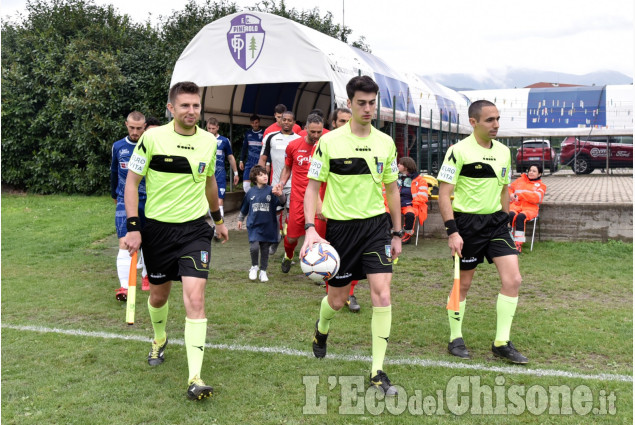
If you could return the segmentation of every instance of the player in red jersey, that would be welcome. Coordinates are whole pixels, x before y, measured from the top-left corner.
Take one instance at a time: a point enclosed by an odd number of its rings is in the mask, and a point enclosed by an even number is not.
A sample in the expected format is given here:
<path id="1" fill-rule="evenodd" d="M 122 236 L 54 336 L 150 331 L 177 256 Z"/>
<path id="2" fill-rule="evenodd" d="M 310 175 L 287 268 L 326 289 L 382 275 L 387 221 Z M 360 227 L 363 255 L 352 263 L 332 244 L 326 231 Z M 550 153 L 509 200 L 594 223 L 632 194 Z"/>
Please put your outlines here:
<path id="1" fill-rule="evenodd" d="M 311 114 L 307 117 L 306 128 L 308 133 L 305 137 L 296 139 L 287 145 L 285 153 L 285 165 L 280 177 L 279 183 L 283 188 L 292 174 L 291 190 L 287 231 L 284 240 L 285 255 L 282 262 L 281 268 L 284 273 L 288 273 L 291 267 L 291 263 L 294 256 L 294 251 L 297 245 L 299 237 L 305 235 L 304 202 L 304 196 L 308 182 L 308 171 L 310 167 L 311 157 L 316 144 L 322 134 L 323 126 L 323 120 L 318 114 Z M 326 223 L 321 213 L 321 201 L 318 201 L 318 205 L 315 224 L 318 234 L 325 235 Z"/>

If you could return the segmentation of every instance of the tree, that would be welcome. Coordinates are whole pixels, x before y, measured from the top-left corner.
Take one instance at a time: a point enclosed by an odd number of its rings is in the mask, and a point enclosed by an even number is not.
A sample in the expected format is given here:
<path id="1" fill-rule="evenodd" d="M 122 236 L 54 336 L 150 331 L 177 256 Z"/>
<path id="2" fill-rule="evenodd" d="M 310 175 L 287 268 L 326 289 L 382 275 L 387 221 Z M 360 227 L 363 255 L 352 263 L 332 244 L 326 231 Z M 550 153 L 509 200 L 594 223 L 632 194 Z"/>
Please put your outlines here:
<path id="1" fill-rule="evenodd" d="M 106 140 L 115 140 L 120 132 L 116 123 L 121 121 L 122 111 L 137 107 L 140 103 L 127 96 L 139 82 L 126 78 L 117 64 L 117 51 L 126 45 L 134 27 L 126 17 L 117 16 L 112 7 L 98 7 L 83 1 L 66 2 L 57 0 L 49 4 L 39 1 L 27 2 L 28 19 L 14 26 L 3 24 L 2 75 L 2 116 L 3 126 L 2 155 L 3 181 L 43 193 L 62 192 L 91 193 L 102 190 L 109 173 L 104 165 L 109 162 L 109 149 Z"/>
<path id="2" fill-rule="evenodd" d="M 181 53 L 196 34 L 206 25 L 222 17 L 239 11 L 236 5 L 225 0 L 197 4 L 195 0 L 189 0 L 182 10 L 161 19 L 157 28 L 148 23 L 133 23 L 128 15 L 122 15 L 112 6 L 97 6 L 90 0 L 27 0 L 26 15 L 16 22 L 6 21 L 2 24 L 2 87 L 2 182 L 40 193 L 104 193 L 108 191 L 109 168 L 112 143 L 125 135 L 124 119 L 131 110 L 139 110 L 148 115 L 163 116 L 173 67 Z M 334 23 L 330 11 L 322 16 L 317 8 L 307 11 L 286 8 L 283 0 L 259 3 L 254 8 L 289 18 L 346 42 L 352 30 Z"/>

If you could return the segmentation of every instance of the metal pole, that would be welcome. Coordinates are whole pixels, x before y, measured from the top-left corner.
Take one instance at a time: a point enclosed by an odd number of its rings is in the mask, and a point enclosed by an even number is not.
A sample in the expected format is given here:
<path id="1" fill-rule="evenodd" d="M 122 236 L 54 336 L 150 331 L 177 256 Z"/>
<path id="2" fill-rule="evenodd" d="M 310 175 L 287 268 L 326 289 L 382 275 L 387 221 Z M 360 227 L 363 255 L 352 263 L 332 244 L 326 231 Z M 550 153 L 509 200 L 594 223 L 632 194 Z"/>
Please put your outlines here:
<path id="1" fill-rule="evenodd" d="M 409 145 L 408 141 L 409 119 L 409 87 L 408 87 L 406 95 L 406 116 L 404 134 L 404 147 L 405 145 L 404 152 L 405 156 L 409 156 Z"/>
<path id="2" fill-rule="evenodd" d="M 416 140 L 417 154 L 417 171 L 421 171 L 421 148 L 422 136 L 421 132 L 422 120 L 422 107 L 420 104 L 419 109 L 419 120 L 417 130 Z"/>
<path id="3" fill-rule="evenodd" d="M 428 131 L 427 144 L 428 149 L 427 150 L 427 169 L 429 174 L 432 175 L 433 173 L 431 169 L 431 148 L 432 128 L 432 124 L 433 112 L 431 108 L 430 113 L 430 118 Z"/>
<path id="4" fill-rule="evenodd" d="M 437 163 L 437 174 L 439 170 L 441 163 L 441 157 L 443 146 L 443 141 L 442 114 L 442 109 L 440 109 L 439 112 L 439 129 L 438 142 Z"/>
<path id="5" fill-rule="evenodd" d="M 393 113 L 391 129 L 391 136 L 395 142 L 396 137 L 396 97 L 394 94 L 392 99 L 393 103 Z"/>
<path id="6" fill-rule="evenodd" d="M 376 127 L 379 130 L 381 128 L 380 121 L 381 101 L 381 92 L 378 92 L 377 110 Z"/>

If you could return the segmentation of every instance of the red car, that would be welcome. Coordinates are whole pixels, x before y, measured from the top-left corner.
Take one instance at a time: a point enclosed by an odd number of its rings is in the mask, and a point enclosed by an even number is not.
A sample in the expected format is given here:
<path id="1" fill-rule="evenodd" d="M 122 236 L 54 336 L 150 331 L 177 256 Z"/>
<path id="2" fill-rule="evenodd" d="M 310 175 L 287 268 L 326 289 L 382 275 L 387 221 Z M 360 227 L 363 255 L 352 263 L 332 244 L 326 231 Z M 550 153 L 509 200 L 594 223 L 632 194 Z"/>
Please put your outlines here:
<path id="1" fill-rule="evenodd" d="M 608 168 L 633 168 L 633 151 L 632 136 L 598 136 L 580 140 L 575 137 L 568 137 L 562 142 L 560 156 L 560 164 L 571 166 L 576 174 L 590 174 L 595 168 L 607 169 L 607 151 L 610 150 L 610 154 L 608 164 Z"/>
<path id="2" fill-rule="evenodd" d="M 558 165 L 557 155 L 555 149 L 550 146 L 550 140 L 541 139 L 524 140 L 522 146 L 518 150 L 516 158 L 516 170 L 519 174 L 527 170 L 531 164 L 539 164 L 543 165 L 543 169 L 549 169 L 552 173 L 557 171 Z"/>

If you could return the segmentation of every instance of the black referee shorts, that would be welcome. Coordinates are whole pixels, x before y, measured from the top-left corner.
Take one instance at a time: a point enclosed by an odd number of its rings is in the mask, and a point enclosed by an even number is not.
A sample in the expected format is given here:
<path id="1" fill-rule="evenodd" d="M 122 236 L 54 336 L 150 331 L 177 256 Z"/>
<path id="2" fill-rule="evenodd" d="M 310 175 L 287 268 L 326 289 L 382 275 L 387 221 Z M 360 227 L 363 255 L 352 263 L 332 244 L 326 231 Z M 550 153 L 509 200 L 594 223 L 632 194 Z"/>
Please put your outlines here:
<path id="1" fill-rule="evenodd" d="M 492 214 L 473 214 L 454 212 L 455 221 L 464 242 L 460 267 L 461 270 L 473 270 L 486 258 L 491 265 L 493 258 L 510 255 L 516 255 L 518 254 L 508 228 L 508 214 L 502 211 L 499 211 Z"/>
<path id="2" fill-rule="evenodd" d="M 389 214 L 382 214 L 377 216 L 365 219 L 347 220 L 327 220 L 326 238 L 336 250 L 340 257 L 340 267 L 338 273 L 328 282 L 329 286 L 338 287 L 346 286 L 352 281 L 366 278 L 366 274 L 383 273 L 392 273 L 391 242 L 391 222 Z"/>
<path id="3" fill-rule="evenodd" d="M 168 223 L 155 220 L 147 219 L 146 224 L 142 231 L 142 246 L 144 254 L 144 259 L 150 283 L 158 285 L 173 280 L 181 281 L 181 276 L 204 278 L 208 277 L 211 254 L 211 242 L 213 235 L 213 229 L 206 221 L 204 217 L 184 223 Z"/>

